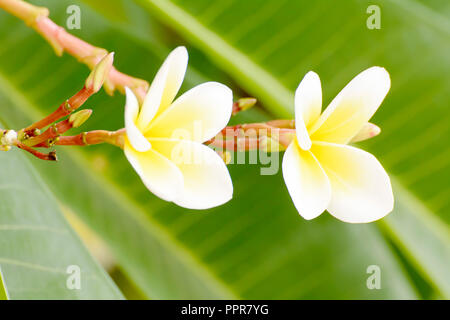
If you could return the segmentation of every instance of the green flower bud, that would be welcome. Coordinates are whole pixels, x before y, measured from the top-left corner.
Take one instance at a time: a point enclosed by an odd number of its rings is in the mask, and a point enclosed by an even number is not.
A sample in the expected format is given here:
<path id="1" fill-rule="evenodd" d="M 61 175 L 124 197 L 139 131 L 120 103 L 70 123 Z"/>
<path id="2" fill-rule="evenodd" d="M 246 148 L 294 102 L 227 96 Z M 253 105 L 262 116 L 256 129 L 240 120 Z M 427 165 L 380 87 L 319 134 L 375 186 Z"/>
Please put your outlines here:
<path id="1" fill-rule="evenodd" d="M 86 88 L 90 89 L 94 92 L 98 92 L 101 88 L 107 77 L 111 69 L 113 63 L 114 57 L 114 52 L 107 55 L 95 66 L 86 80 L 85 85 Z"/>
<path id="2" fill-rule="evenodd" d="M 69 123 L 71 124 L 73 128 L 77 128 L 84 124 L 89 118 L 91 116 L 92 112 L 92 110 L 90 109 L 86 109 L 77 112 L 70 115 L 69 119 Z"/>
<path id="3" fill-rule="evenodd" d="M 376 125 L 372 123 L 368 122 L 363 127 L 352 139 L 351 142 L 357 142 L 366 140 L 378 135 L 381 131 L 381 129 Z"/>
<path id="4" fill-rule="evenodd" d="M 237 101 L 238 103 L 238 107 L 243 111 L 247 110 L 254 106 L 257 103 L 257 99 L 255 98 L 242 98 Z"/>

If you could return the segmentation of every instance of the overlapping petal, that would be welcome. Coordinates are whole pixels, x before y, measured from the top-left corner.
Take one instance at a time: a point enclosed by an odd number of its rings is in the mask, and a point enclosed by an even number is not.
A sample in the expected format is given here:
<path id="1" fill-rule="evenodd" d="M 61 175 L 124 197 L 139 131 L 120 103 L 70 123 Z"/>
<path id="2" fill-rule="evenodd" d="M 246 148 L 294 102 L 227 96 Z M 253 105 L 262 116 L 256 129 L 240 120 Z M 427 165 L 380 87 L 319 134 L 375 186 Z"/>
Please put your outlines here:
<path id="1" fill-rule="evenodd" d="M 221 205 L 230 200 L 232 196 L 233 190 L 232 182 L 226 166 L 222 159 L 211 149 L 201 143 L 183 140 L 163 139 L 150 139 L 153 148 L 170 160 L 179 168 L 182 173 L 184 183 L 183 190 L 174 201 L 178 205 L 186 208 L 195 209 L 206 209 Z"/>
<path id="2" fill-rule="evenodd" d="M 332 194 L 330 203 L 328 207 L 330 214 L 343 221 L 353 223 L 365 223 L 374 221 L 383 217 L 392 211 L 394 202 L 390 180 L 385 170 L 375 157 L 369 153 L 359 149 L 349 146 L 323 142 L 313 142 L 311 150 L 325 171 L 331 183 Z"/>
<path id="3" fill-rule="evenodd" d="M 323 169 L 313 154 L 309 151 L 301 150 L 297 145 L 296 141 L 293 141 L 287 149 L 283 158 L 282 167 L 284 179 L 290 195 L 300 215 L 306 219 L 312 219 L 320 215 L 328 207 L 331 197 L 331 190 L 330 183 Z"/>
<path id="4" fill-rule="evenodd" d="M 211 149 L 201 143 L 215 136 L 228 122 L 232 112 L 232 93 L 229 88 L 219 83 L 211 82 L 200 85 L 192 89 L 173 102 L 183 80 L 187 65 L 188 56 L 185 47 L 179 47 L 171 53 L 158 72 L 139 112 L 138 102 L 131 90 L 127 89 L 127 102 L 125 118 L 127 136 L 125 140 L 124 149 L 126 156 L 149 190 L 164 200 L 172 201 L 181 206 L 194 209 L 205 209 L 220 205 L 231 199 L 233 190 L 231 179 L 223 159 Z"/>
<path id="5" fill-rule="evenodd" d="M 299 145 L 303 150 L 308 150 L 311 146 L 311 141 L 307 129 L 319 118 L 322 104 L 322 93 L 320 79 L 316 73 L 310 71 L 304 77 L 298 87 L 295 94 L 295 114 L 296 132 Z"/>
<path id="6" fill-rule="evenodd" d="M 163 98 L 164 90 L 166 85 L 169 68 L 164 68 L 159 71 L 157 76 L 154 80 L 147 93 L 145 98 L 137 121 L 137 125 L 140 130 L 144 132 L 157 113 L 161 105 L 161 102 Z"/>
<path id="7" fill-rule="evenodd" d="M 380 105 L 390 88 L 390 78 L 388 73 L 384 68 L 378 67 L 373 67 L 364 71 L 355 77 L 334 99 L 312 127 L 309 132 L 312 140 L 346 144 L 356 135 L 372 116 Z"/>
<path id="8" fill-rule="evenodd" d="M 128 160 L 139 175 L 147 188 L 153 193 L 162 199 L 168 201 L 173 201 L 178 198 L 183 188 L 183 176 L 179 168 L 165 157 L 156 151 L 152 149 L 145 152 L 138 152 L 130 145 L 126 143 L 124 147 L 125 154 Z"/>
<path id="9" fill-rule="evenodd" d="M 183 94 L 167 109 L 153 120 L 145 133 L 145 137 L 173 138 L 201 142 L 209 140 L 225 127 L 231 117 L 232 109 L 232 91 L 225 85 L 215 82 L 209 82 L 197 86 Z"/>
<path id="10" fill-rule="evenodd" d="M 135 95 L 129 88 L 125 88 L 126 92 L 125 120 L 125 127 L 127 132 L 127 136 L 130 143 L 136 151 L 145 152 L 151 148 L 149 141 L 145 138 L 135 123 L 138 117 L 139 111 L 139 105 Z"/>
<path id="11" fill-rule="evenodd" d="M 146 97 L 139 117 L 138 124 L 141 130 L 145 131 L 145 129 L 156 115 L 163 113 L 172 103 L 180 88 L 184 78 L 188 62 L 188 54 L 185 47 L 177 47 L 168 56 L 156 75 L 148 92 Z"/>

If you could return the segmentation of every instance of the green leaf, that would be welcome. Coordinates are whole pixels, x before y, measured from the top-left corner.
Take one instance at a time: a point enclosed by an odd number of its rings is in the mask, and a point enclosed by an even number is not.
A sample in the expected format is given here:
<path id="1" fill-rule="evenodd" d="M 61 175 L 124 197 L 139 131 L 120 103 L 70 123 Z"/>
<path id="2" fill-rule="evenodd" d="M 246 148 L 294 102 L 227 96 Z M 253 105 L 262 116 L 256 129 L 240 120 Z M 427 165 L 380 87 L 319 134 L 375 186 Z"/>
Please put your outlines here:
<path id="1" fill-rule="evenodd" d="M 75 151 L 65 152 L 59 147 L 61 161 L 56 165 L 38 161 L 33 163 L 50 183 L 52 189 L 61 201 L 75 212 L 108 243 L 120 265 L 131 279 L 151 298 L 416 298 L 416 293 L 389 246 L 374 226 L 350 226 L 325 216 L 312 223 L 301 220 L 292 205 L 286 192 L 280 175 L 265 177 L 259 175 L 259 169 L 253 166 L 231 166 L 232 174 L 236 182 L 235 189 L 236 199 L 231 203 L 206 213 L 185 210 L 159 200 L 148 192 L 119 151 L 107 145 L 87 149 L 88 158 Z M 48 111 L 73 90 L 77 80 L 88 71 L 68 57 L 56 61 L 45 43 L 19 23 L 15 23 L 16 36 L 22 39 L 15 46 L 21 45 L 23 52 L 32 47 L 37 58 L 28 61 L 19 75 L 7 72 L 25 58 L 15 55 L 10 63 L 1 65 L 1 94 L 9 101 L 4 104 L 12 107 L 1 111 L 10 119 L 15 119 L 15 126 L 23 126 L 28 122 L 27 117 L 38 118 L 43 114 L 36 109 Z M 80 30 L 89 41 L 108 47 L 114 38 L 114 50 L 118 53 L 116 63 L 120 67 L 146 73 L 145 77 L 150 80 L 165 54 L 157 55 L 152 51 L 154 47 L 164 48 L 163 44 L 152 45 L 147 38 L 143 46 L 140 38 L 132 38 L 124 26 L 113 29 L 83 7 L 83 15 L 89 17 L 89 30 Z M 122 125 L 123 98 L 99 96 L 88 103 L 95 105 L 95 114 L 89 123 L 92 128 L 116 128 Z M 382 290 L 369 290 L 366 286 L 367 266 L 378 264 L 383 270 L 383 282 L 387 286 Z M 199 75 L 190 69 L 187 82 L 191 84 L 199 80 Z M 39 74 L 38 81 L 30 79 L 30 74 Z M 4 40 L 5 46 L 11 46 L 11 39 Z M 41 71 L 43 67 L 42 61 L 52 61 L 45 64 L 45 73 Z M 51 6 L 53 12 L 58 12 L 58 6 Z M 59 1 L 60 9 L 64 8 L 64 2 Z"/>
<path id="2" fill-rule="evenodd" d="M 326 214 L 312 221 L 301 220 L 291 203 L 281 175 L 263 177 L 255 166 L 234 165 L 230 167 L 235 184 L 235 199 L 225 206 L 201 213 L 185 210 L 159 200 L 146 190 L 119 150 L 109 146 L 98 146 L 86 150 L 65 152 L 58 148 L 61 160 L 56 166 L 32 159 L 55 194 L 107 242 L 125 273 L 151 298 L 282 298 L 289 299 L 312 298 L 399 298 L 403 299 L 421 297 L 384 235 L 388 234 L 406 253 L 420 273 L 438 292 L 445 293 L 445 262 L 436 258 L 439 252 L 447 252 L 448 244 L 439 237 L 428 237 L 436 228 L 422 228 L 420 224 L 429 218 L 414 220 L 409 228 L 400 222 L 395 227 L 378 225 L 347 225 L 333 219 Z M 353 75 L 378 59 L 382 48 L 370 52 L 373 37 L 365 27 L 364 5 L 351 0 L 347 3 L 284 1 L 197 1 L 189 1 L 189 10 L 177 3 L 176 15 L 165 7 L 174 5 L 165 1 L 145 2 L 153 16 L 175 28 L 179 35 L 199 47 L 214 63 L 210 63 L 203 54 L 189 46 L 190 68 L 184 89 L 210 78 L 230 84 L 229 74 L 241 88 L 258 97 L 269 111 L 283 115 L 292 109 L 292 91 L 309 68 L 317 70 L 323 79 L 326 98 L 332 97 Z M 1 112 L 15 127 L 19 127 L 49 111 L 71 94 L 87 74 L 88 70 L 68 57 L 57 60 L 46 44 L 18 21 L 0 13 L 0 27 L 15 31 L 0 36 L 0 95 L 5 99 Z M 95 44 L 116 51 L 116 66 L 128 73 L 151 80 L 169 49 L 183 42 L 129 1 L 111 1 L 96 14 L 82 5 L 82 29 L 71 31 Z M 88 101 L 96 109 L 88 128 L 116 129 L 123 125 L 123 96 L 107 97 L 101 94 Z M 376 264 L 382 269 L 382 290 L 368 290 L 366 268 Z M 54 19 L 63 26 L 67 1 L 48 1 Z M 407 68 L 399 65 L 405 51 L 394 50 L 386 57 L 397 63 L 394 75 Z M 412 207 L 396 194 L 397 206 L 408 208 L 393 213 L 391 217 L 407 217 Z M 432 239 L 431 244 L 420 247 L 411 236 L 415 230 L 424 231 L 420 239 Z M 409 92 L 397 92 L 396 104 L 407 105 Z M 369 145 L 377 156 L 390 150 L 388 144 L 385 150 Z M 422 261 L 424 248 L 433 262 Z M 393 37 L 385 42 L 392 46 L 398 39 Z M 406 134 L 402 134 L 396 142 L 406 142 Z M 341 36 L 342 20 L 347 31 Z M 387 112 L 381 119 L 387 119 L 393 113 Z M 392 130 L 385 130 L 392 140 Z M 227 74 L 220 72 L 214 64 L 223 69 Z"/>
<path id="3" fill-rule="evenodd" d="M 0 217 L 0 298 L 21 299 L 119 299 L 123 297 L 107 274 L 103 271 L 91 257 L 81 242 L 71 229 L 60 212 L 54 198 L 43 183 L 21 151 L 0 152 L 0 188 L 1 192 Z M 71 274 L 67 272 L 70 266 L 77 266 L 80 271 L 80 287 L 74 288 L 66 284 Z"/>
<path id="4" fill-rule="evenodd" d="M 4 284 L 3 275 L 0 267 L 0 300 L 8 300 L 8 294 L 6 290 L 6 288 Z"/>
<path id="5" fill-rule="evenodd" d="M 396 211 L 383 222 L 393 241 L 407 252 L 410 260 L 443 296 L 450 297 L 450 274 L 447 267 L 450 260 L 450 247 L 448 223 L 450 206 L 448 180 L 450 169 L 447 165 L 450 153 L 448 138 L 436 139 L 448 135 L 450 111 L 441 107 L 450 97 L 445 70 L 450 66 L 449 18 L 415 1 L 381 1 L 382 30 L 370 30 L 365 27 L 365 10 L 371 3 L 367 1 L 350 1 L 342 2 L 320 1 L 310 2 L 257 1 L 217 3 L 201 0 L 186 3 L 179 0 L 139 0 L 143 7 L 164 24 L 172 28 L 200 49 L 230 75 L 246 90 L 260 99 L 268 110 L 279 116 L 292 115 L 293 91 L 307 70 L 317 70 L 321 76 L 327 102 L 341 87 L 360 71 L 372 65 L 383 65 L 390 71 L 393 84 L 390 95 L 375 118 L 384 132 L 382 136 L 366 144 L 399 180 Z M 420 210 L 420 220 L 409 216 Z M 422 241 L 417 241 L 417 230 L 421 230 Z M 412 193 L 406 200 L 400 195 Z M 435 237 L 436 228 L 442 236 Z M 408 221 L 407 227 L 398 221 Z"/>
<path id="6" fill-rule="evenodd" d="M 410 194 L 399 188 L 396 188 L 397 206 L 395 213 L 387 217 L 379 222 L 382 228 L 386 230 L 390 237 L 400 248 L 404 255 L 406 255 L 416 270 L 433 288 L 438 293 L 443 297 L 450 297 L 450 281 L 448 281 L 448 266 L 450 263 L 450 252 L 449 248 L 450 238 L 448 230 L 427 208 Z"/>
<path id="7" fill-rule="evenodd" d="M 51 182 L 49 186 L 63 203 L 73 208 L 81 218 L 106 240 L 127 274 L 144 290 L 148 297 L 157 298 L 178 298 L 182 297 L 199 298 L 233 298 L 237 297 L 224 284 L 205 268 L 204 264 L 183 247 L 166 229 L 148 217 L 146 209 L 132 201 L 126 194 L 126 188 L 110 183 L 104 176 L 98 177 L 98 169 L 77 152 L 60 153 L 64 161 L 56 164 L 31 159 L 33 165 Z M 0 103 L 2 116 L 8 119 L 11 126 L 18 127 L 30 122 L 32 118 L 37 119 L 43 116 L 36 106 L 30 103 L 24 94 L 30 95 L 30 90 L 19 91 L 11 82 L 12 74 L 3 72 L 4 68 L 0 73 Z M 34 46 L 33 39 L 38 43 L 39 49 L 54 60 L 56 65 L 62 62 L 54 56 L 47 44 L 42 42 L 33 32 L 4 14 L 7 19 L 11 19 L 8 23 L 14 22 L 27 38 L 22 44 Z M 70 61 L 83 74 L 88 70 L 69 58 L 65 61 Z M 73 90 L 75 80 L 68 79 L 66 88 Z M 110 98 L 103 96 L 106 107 Z M 41 60 L 36 59 L 29 62 L 41 64 Z M 2 67 L 10 67 L 11 60 Z M 23 75 L 28 79 L 30 72 Z M 70 71 L 66 76 L 73 77 Z M 108 108 L 104 108 L 103 112 L 108 112 Z M 11 155 L 4 153 L 5 158 Z M 51 77 L 46 79 L 57 80 Z"/>

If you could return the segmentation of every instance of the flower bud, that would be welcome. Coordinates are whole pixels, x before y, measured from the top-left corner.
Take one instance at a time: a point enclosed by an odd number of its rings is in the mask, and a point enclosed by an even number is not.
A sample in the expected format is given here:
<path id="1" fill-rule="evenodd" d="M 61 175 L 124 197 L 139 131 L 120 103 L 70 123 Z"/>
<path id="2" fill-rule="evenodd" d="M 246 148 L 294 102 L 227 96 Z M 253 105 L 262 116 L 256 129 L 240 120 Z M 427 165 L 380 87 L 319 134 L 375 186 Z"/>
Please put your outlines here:
<path id="1" fill-rule="evenodd" d="M 12 145 L 17 141 L 17 136 L 18 138 L 17 132 L 13 130 L 9 130 L 5 132 L 4 131 L 3 135 L 0 140 L 0 144 L 7 146 L 11 146 Z"/>
<path id="2" fill-rule="evenodd" d="M 260 139 L 259 145 L 259 149 L 263 151 L 268 153 L 275 152 L 279 152 L 285 149 L 279 142 L 278 139 L 266 136 L 262 136 Z"/>
<path id="3" fill-rule="evenodd" d="M 77 128 L 84 124 L 89 118 L 91 116 L 92 112 L 92 110 L 90 109 L 84 109 L 86 110 L 82 110 L 70 115 L 69 120 L 69 122 L 73 128 Z"/>
<path id="4" fill-rule="evenodd" d="M 351 142 L 357 142 L 366 140 L 378 135 L 381 131 L 381 130 L 377 125 L 367 122 L 363 127 L 352 139 Z"/>
<path id="5" fill-rule="evenodd" d="M 252 98 L 248 97 L 250 98 L 242 98 L 237 101 L 238 103 L 238 107 L 243 111 L 244 111 L 252 107 L 257 103 L 257 99 L 256 98 Z"/>
<path id="6" fill-rule="evenodd" d="M 253 98 L 242 98 L 233 103 L 233 110 L 232 114 L 235 115 L 239 112 L 247 110 L 255 105 L 257 101 L 257 99 Z"/>
<path id="7" fill-rule="evenodd" d="M 51 151 L 48 155 L 48 160 L 53 161 L 58 161 L 58 159 L 57 155 L 55 151 Z"/>
<path id="8" fill-rule="evenodd" d="M 91 89 L 94 93 L 98 92 L 101 88 L 107 77 L 111 69 L 113 63 L 114 55 L 114 51 L 108 54 L 97 63 L 86 80 L 85 85 L 86 88 Z"/>

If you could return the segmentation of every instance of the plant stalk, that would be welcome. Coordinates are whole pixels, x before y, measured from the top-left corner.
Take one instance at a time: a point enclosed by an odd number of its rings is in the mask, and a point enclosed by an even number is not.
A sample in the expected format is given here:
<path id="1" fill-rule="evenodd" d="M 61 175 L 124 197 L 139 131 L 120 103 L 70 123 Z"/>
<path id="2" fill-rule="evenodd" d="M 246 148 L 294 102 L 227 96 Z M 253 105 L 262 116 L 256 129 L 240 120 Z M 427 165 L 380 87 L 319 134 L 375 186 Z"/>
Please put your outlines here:
<path id="1" fill-rule="evenodd" d="M 96 47 L 68 33 L 64 28 L 57 25 L 48 17 L 49 13 L 48 9 L 44 7 L 38 7 L 21 0 L 0 0 L 0 7 L 6 11 L 22 20 L 28 25 L 38 32 L 53 48 L 59 57 L 65 51 L 87 66 L 91 69 L 109 52 L 105 49 Z M 105 90 L 111 95 L 116 89 L 123 93 L 125 92 L 125 87 L 129 87 L 136 95 L 142 104 L 149 86 L 147 81 L 127 75 L 112 67 L 105 83 Z"/>

